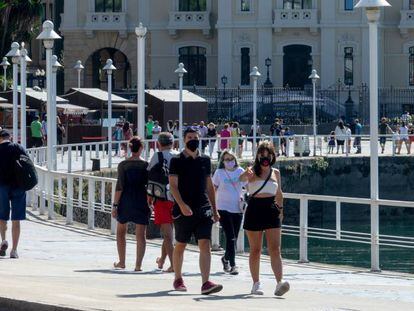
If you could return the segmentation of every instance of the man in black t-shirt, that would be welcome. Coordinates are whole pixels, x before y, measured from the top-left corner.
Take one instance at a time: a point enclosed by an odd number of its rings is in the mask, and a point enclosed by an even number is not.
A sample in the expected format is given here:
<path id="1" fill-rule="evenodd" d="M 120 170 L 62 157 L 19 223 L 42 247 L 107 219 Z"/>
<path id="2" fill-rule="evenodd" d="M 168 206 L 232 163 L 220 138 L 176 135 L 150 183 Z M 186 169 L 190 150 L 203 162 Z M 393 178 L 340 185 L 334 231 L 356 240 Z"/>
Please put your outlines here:
<path id="1" fill-rule="evenodd" d="M 26 215 L 26 192 L 22 189 L 16 186 L 16 182 L 14 176 L 15 161 L 19 156 L 23 154 L 27 155 L 23 147 L 17 144 L 10 142 L 10 134 L 5 130 L 0 130 L 0 213 L 0 233 L 1 237 L 0 250 L 0 257 L 5 257 L 8 246 L 8 243 L 6 239 L 7 223 L 11 213 L 12 227 L 12 235 L 13 245 L 10 254 L 10 258 L 18 259 L 17 249 L 20 233 L 20 221 L 25 219 Z"/>
<path id="2" fill-rule="evenodd" d="M 200 267 L 202 278 L 202 282 L 201 293 L 206 295 L 218 292 L 222 290 L 222 285 L 215 284 L 209 280 L 211 261 L 211 233 L 213 221 L 217 222 L 220 218 L 215 203 L 215 192 L 211 177 L 211 165 L 210 158 L 201 154 L 199 150 L 200 141 L 199 134 L 196 130 L 189 128 L 184 133 L 185 150 L 171 160 L 169 174 L 170 190 L 175 200 L 175 204 L 173 210 L 176 243 L 173 255 L 173 263 L 175 275 L 174 288 L 178 291 L 188 291 L 182 278 L 182 268 L 184 251 L 192 236 L 194 235 L 200 250 Z"/>

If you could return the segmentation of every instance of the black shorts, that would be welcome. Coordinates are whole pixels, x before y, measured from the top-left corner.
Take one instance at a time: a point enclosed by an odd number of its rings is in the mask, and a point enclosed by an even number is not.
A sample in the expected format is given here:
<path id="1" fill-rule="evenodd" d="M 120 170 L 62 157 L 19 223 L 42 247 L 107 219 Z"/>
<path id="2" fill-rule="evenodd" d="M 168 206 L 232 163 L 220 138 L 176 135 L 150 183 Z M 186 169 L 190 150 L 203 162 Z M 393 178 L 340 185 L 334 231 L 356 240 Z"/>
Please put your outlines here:
<path id="1" fill-rule="evenodd" d="M 268 229 L 277 228 L 281 228 L 282 224 L 280 217 L 280 212 L 274 203 L 274 196 L 269 198 L 251 198 L 246 209 L 243 228 L 249 231 L 263 231 Z"/>
<path id="2" fill-rule="evenodd" d="M 339 146 L 343 146 L 345 142 L 345 140 L 337 140 L 337 145 Z"/>
<path id="3" fill-rule="evenodd" d="M 207 217 L 201 217 L 192 215 L 194 216 L 181 216 L 174 220 L 175 236 L 176 241 L 182 243 L 190 243 L 191 238 L 193 234 L 196 240 L 202 240 L 204 239 L 211 240 L 211 234 L 213 222 L 211 218 Z"/>

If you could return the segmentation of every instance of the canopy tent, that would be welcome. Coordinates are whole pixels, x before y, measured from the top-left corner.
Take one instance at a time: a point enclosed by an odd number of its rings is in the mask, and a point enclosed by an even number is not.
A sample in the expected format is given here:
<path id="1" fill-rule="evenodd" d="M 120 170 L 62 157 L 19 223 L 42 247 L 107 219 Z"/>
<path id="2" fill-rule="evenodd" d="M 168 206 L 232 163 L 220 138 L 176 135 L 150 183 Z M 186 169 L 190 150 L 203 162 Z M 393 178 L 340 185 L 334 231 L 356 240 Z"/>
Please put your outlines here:
<path id="1" fill-rule="evenodd" d="M 66 115 L 84 115 L 88 113 L 89 111 L 89 109 L 81 106 L 70 104 L 65 103 L 67 104 L 57 104 L 56 106 L 58 110 L 59 111 Z"/>

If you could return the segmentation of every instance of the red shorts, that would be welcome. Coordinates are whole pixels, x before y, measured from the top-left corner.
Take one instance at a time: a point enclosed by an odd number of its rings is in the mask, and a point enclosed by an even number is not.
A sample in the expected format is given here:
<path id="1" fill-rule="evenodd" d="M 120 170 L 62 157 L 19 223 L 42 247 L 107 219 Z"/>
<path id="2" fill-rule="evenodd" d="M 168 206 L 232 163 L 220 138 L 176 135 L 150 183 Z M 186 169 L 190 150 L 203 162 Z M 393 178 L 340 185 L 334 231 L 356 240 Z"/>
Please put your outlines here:
<path id="1" fill-rule="evenodd" d="M 154 222 L 156 225 L 167 224 L 171 224 L 173 223 L 172 214 L 172 209 L 174 204 L 175 203 L 170 201 L 156 200 L 155 204 L 154 205 Z"/>

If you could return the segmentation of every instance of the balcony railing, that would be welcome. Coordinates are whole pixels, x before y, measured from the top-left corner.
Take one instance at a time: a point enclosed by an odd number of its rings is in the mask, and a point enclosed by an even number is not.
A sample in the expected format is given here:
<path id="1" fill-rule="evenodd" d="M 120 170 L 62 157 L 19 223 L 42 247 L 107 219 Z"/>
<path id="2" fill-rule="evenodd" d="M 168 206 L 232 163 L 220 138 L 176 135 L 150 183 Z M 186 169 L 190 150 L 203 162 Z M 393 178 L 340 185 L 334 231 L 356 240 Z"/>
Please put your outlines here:
<path id="1" fill-rule="evenodd" d="M 205 36 L 209 36 L 211 28 L 210 19 L 210 11 L 176 11 L 174 12 L 170 12 L 169 16 L 169 20 L 168 29 L 171 35 L 175 36 L 177 34 L 177 30 L 201 30 Z"/>
<path id="2" fill-rule="evenodd" d="M 318 24 L 319 24 L 318 17 L 318 11 L 315 9 L 297 9 L 299 10 L 291 9 L 276 9 L 274 12 L 274 20 L 273 27 L 275 31 L 280 32 L 284 28 L 310 28 L 310 32 L 317 32 Z"/>
<path id="3" fill-rule="evenodd" d="M 126 14 L 125 12 L 95 12 L 91 13 L 86 13 L 86 22 L 85 29 L 88 34 L 92 36 L 94 31 L 119 31 L 121 36 L 126 36 L 127 29 Z"/>
<path id="4" fill-rule="evenodd" d="M 410 28 L 414 28 L 414 10 L 401 10 L 401 18 L 399 26 L 401 34 L 403 35 L 407 35 Z"/>

